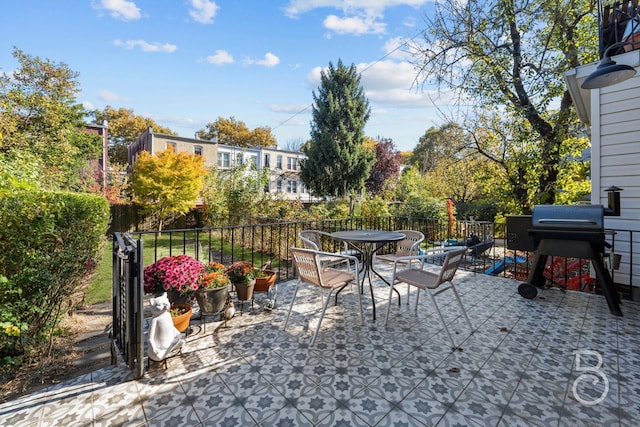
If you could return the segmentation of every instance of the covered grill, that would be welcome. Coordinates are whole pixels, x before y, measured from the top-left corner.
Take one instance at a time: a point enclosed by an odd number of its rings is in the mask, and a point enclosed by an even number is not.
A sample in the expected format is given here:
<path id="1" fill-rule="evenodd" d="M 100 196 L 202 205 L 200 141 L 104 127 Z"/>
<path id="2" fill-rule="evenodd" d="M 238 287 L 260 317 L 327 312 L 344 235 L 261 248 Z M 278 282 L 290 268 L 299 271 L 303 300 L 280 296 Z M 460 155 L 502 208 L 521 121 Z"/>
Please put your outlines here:
<path id="1" fill-rule="evenodd" d="M 558 256 L 576 258 L 589 259 L 594 267 L 598 282 L 606 298 L 611 313 L 615 315 L 622 315 L 619 297 L 615 290 L 612 279 L 603 262 L 604 251 L 607 244 L 604 231 L 604 216 L 605 210 L 602 205 L 536 205 L 531 216 L 531 226 L 528 230 L 536 254 L 530 274 L 527 281 L 519 286 L 518 291 L 524 298 L 534 298 L 537 294 L 537 287 L 544 287 L 546 280 L 543 274 L 548 256 Z"/>

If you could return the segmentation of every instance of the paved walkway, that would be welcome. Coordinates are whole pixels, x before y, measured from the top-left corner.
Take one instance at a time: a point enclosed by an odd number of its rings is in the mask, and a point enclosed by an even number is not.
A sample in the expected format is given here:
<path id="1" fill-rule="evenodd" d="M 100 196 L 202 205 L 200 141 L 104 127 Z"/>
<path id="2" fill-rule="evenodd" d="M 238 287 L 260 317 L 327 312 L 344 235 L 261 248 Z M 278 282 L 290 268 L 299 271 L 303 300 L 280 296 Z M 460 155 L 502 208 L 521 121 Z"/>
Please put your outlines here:
<path id="1" fill-rule="evenodd" d="M 446 294 L 438 297 L 463 351 L 453 353 L 428 298 L 421 298 L 418 314 L 394 302 L 389 327 L 383 327 L 388 289 L 381 283 L 374 284 L 379 317 L 372 322 L 370 298 L 365 291 L 365 324 L 361 327 L 356 314 L 354 296 L 348 289 L 340 294 L 339 306 L 330 306 L 313 349 L 307 344 L 320 313 L 320 296 L 311 290 L 300 291 L 300 303 L 295 305 L 291 325 L 284 332 L 283 325 L 294 282 L 280 284 L 279 308 L 269 313 L 257 308 L 233 319 L 225 326 L 219 322 L 208 322 L 205 334 L 197 320 L 192 321 L 194 333 L 189 336 L 183 356 L 170 359 L 166 370 L 162 364 L 153 364 L 142 380 L 134 380 L 123 365 L 112 366 L 0 405 L 0 426 L 174 426 L 570 426 L 579 425 L 636 426 L 640 424 L 640 305 L 625 301 L 622 306 L 625 316 L 620 318 L 610 315 L 604 297 L 581 293 L 546 290 L 535 300 L 525 300 L 516 293 L 517 283 L 508 279 L 458 272 L 457 285 L 476 331 L 472 335 L 455 308 L 453 298 Z"/>

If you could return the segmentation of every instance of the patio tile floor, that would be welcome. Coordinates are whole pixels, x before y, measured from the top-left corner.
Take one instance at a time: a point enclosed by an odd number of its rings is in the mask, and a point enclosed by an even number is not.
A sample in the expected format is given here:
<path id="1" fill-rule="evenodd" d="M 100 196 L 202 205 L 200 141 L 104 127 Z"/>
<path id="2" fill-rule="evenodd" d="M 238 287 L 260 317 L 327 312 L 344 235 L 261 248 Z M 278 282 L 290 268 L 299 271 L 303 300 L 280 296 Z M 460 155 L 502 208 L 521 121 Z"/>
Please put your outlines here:
<path id="1" fill-rule="evenodd" d="M 517 281 L 459 271 L 455 281 L 475 330 L 472 334 L 457 309 L 453 296 L 446 293 L 436 297 L 462 350 L 453 352 L 429 298 L 421 297 L 417 315 L 406 303 L 406 287 L 401 285 L 402 305 L 394 298 L 388 327 L 383 326 L 389 289 L 381 283 L 374 283 L 379 318 L 373 322 L 369 292 L 364 293 L 365 325 L 360 325 L 353 293 L 347 290 L 340 293 L 338 306 L 329 306 L 314 348 L 307 345 L 321 312 L 320 296 L 311 289 L 301 288 L 287 331 L 283 327 L 294 282 L 279 283 L 278 308 L 271 312 L 262 311 L 259 304 L 224 324 L 209 317 L 206 332 L 195 318 L 182 356 L 169 359 L 167 368 L 153 363 L 142 379 L 136 381 L 123 364 L 111 366 L 0 405 L 0 426 L 315 426 L 638 426 L 640 422 L 640 304 L 623 300 L 623 318 L 610 315 L 604 296 L 550 289 L 541 292 L 535 300 L 522 299 L 517 293 Z"/>

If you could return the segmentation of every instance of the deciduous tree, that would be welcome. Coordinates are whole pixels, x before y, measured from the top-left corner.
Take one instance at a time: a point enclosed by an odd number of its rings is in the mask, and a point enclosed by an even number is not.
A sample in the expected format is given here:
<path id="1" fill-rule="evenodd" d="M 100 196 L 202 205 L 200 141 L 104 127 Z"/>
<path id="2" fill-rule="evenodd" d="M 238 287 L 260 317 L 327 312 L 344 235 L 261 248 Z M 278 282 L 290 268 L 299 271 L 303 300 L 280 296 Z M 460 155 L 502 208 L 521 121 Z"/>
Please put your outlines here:
<path id="1" fill-rule="evenodd" d="M 514 161 L 520 165 L 513 172 L 518 174 L 512 193 L 524 211 L 530 210 L 531 203 L 553 203 L 556 199 L 563 143 L 577 134 L 579 129 L 568 90 L 562 79 L 563 72 L 596 58 L 597 28 L 593 14 L 594 2 L 585 0 L 564 0 L 551 2 L 542 0 L 470 0 L 466 2 L 437 2 L 434 17 L 426 18 L 428 30 L 424 32 L 424 41 L 413 46 L 418 54 L 416 63 L 420 71 L 419 80 L 452 89 L 460 95 L 460 103 L 475 103 L 479 109 L 464 126 L 468 131 L 480 133 L 473 141 L 482 143 L 482 137 L 487 136 L 486 127 L 476 119 L 484 116 L 494 123 L 498 117 L 502 125 L 511 125 L 509 135 L 500 132 L 500 127 L 492 128 L 492 137 L 501 139 L 492 145 L 495 151 L 489 151 L 488 145 L 474 147 L 493 161 Z M 531 143 L 526 152 L 519 150 L 526 140 Z M 509 159 L 501 157 L 504 152 L 513 158 Z M 526 127 L 517 128 L 525 122 Z"/>
<path id="2" fill-rule="evenodd" d="M 116 109 L 110 106 L 106 106 L 103 110 L 94 110 L 92 113 L 96 124 L 102 124 L 106 119 L 108 127 L 109 147 L 109 162 L 121 165 L 127 165 L 128 161 L 127 154 L 127 148 L 131 143 L 135 142 L 140 135 L 146 131 L 149 126 L 156 133 L 171 135 L 178 135 L 170 129 L 159 125 L 152 119 L 134 114 L 133 110 L 122 108 Z"/>
<path id="3" fill-rule="evenodd" d="M 82 190 L 80 172 L 90 159 L 98 158 L 101 148 L 100 137 L 83 132 L 85 110 L 76 100 L 76 94 L 80 91 L 78 83 L 78 73 L 72 70 L 65 64 L 29 55 L 15 47 L 13 55 L 20 63 L 19 68 L 13 72 L 0 74 L 0 132 L 0 155 L 12 157 L 19 153 L 24 153 L 22 160 L 30 158 L 38 161 L 32 163 L 32 167 L 39 168 L 45 178 L 40 184 L 46 187 L 60 188 L 72 190 Z"/>
<path id="4" fill-rule="evenodd" d="M 203 186 L 206 173 L 203 157 L 191 154 L 181 153 L 174 153 L 172 149 L 167 149 L 157 156 L 153 156 L 147 152 L 143 152 L 134 163 L 130 186 L 134 193 L 134 201 L 142 205 L 144 212 L 152 213 L 158 216 L 158 230 L 162 230 L 164 220 L 172 213 L 182 214 L 186 213 L 195 205 Z"/>
<path id="5" fill-rule="evenodd" d="M 370 107 L 360 83 L 360 78 L 354 64 L 346 68 L 340 59 L 336 67 L 330 62 L 327 70 L 321 72 L 321 82 L 317 92 L 313 93 L 314 103 L 312 112 L 311 133 L 311 142 L 303 148 L 307 158 L 301 165 L 301 178 L 316 196 L 344 197 L 351 192 L 359 193 L 363 189 L 365 180 L 369 175 L 370 169 L 374 161 L 374 152 L 364 147 L 364 127 L 370 115 Z"/>
<path id="6" fill-rule="evenodd" d="M 465 145 L 464 141 L 465 133 L 461 126 L 452 122 L 447 122 L 438 128 L 432 127 L 427 130 L 424 135 L 420 137 L 417 145 L 408 161 L 409 165 L 416 165 L 418 169 L 422 174 L 434 170 L 439 163 L 453 161 L 459 151 L 463 149 Z"/>
<path id="7" fill-rule="evenodd" d="M 277 144 L 270 127 L 260 127 L 250 130 L 243 121 L 238 121 L 232 116 L 228 119 L 220 117 L 215 121 L 207 124 L 205 129 L 201 129 L 196 133 L 200 139 L 215 140 L 221 144 L 250 148 L 258 146 L 263 147 L 275 147 Z"/>
<path id="8" fill-rule="evenodd" d="M 376 157 L 370 173 L 369 177 L 366 181 L 366 187 L 368 192 L 372 195 L 377 195 L 381 193 L 385 187 L 399 178 L 399 174 L 402 163 L 402 156 L 397 150 L 392 140 L 384 138 L 379 138 L 375 146 Z"/>
<path id="9" fill-rule="evenodd" d="M 207 215 L 214 224 L 240 224 L 256 215 L 265 199 L 263 189 L 268 181 L 267 169 L 258 170 L 253 162 L 246 162 L 238 167 L 231 170 L 219 170 L 215 167 L 210 169 L 207 174 L 205 188 L 203 192 L 203 199 Z"/>

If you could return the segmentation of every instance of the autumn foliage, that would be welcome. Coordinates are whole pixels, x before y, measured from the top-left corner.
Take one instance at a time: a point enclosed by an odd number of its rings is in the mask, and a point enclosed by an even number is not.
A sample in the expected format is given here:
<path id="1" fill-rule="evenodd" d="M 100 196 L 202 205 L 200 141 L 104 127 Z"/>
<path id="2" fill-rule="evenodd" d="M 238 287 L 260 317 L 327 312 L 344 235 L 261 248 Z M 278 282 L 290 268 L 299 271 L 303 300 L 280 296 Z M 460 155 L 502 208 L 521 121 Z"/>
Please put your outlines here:
<path id="1" fill-rule="evenodd" d="M 158 214 L 158 230 L 162 230 L 163 221 L 172 213 L 183 214 L 188 212 L 196 203 L 203 187 L 206 173 L 203 157 L 184 153 L 175 153 L 170 148 L 156 156 L 153 156 L 147 152 L 143 152 L 133 165 L 133 171 L 131 177 L 131 187 L 134 193 L 134 201 L 142 206 L 144 211 Z"/>

